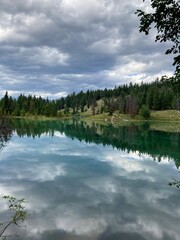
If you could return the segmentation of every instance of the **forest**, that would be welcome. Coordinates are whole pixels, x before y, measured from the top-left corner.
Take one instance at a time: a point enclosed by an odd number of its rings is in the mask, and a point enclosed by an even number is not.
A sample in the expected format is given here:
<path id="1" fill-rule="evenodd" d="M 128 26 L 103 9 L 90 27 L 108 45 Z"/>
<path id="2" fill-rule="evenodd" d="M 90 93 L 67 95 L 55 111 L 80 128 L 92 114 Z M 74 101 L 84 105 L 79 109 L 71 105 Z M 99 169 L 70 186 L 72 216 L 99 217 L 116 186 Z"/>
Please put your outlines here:
<path id="1" fill-rule="evenodd" d="M 138 114 L 139 114 L 142 109 L 153 110 L 166 110 L 171 109 L 180 110 L 180 79 L 178 75 L 169 78 L 165 76 L 150 83 L 132 84 L 133 83 L 121 85 L 112 89 L 89 90 L 85 92 L 81 91 L 78 93 L 73 93 L 59 99 L 54 100 L 44 99 L 40 96 L 39 97 L 35 96 L 21 94 L 18 98 L 13 98 L 6 92 L 4 96 L 0 101 L 0 116 L 29 116 L 33 115 L 38 116 L 38 115 L 50 117 L 68 117 L 88 111 L 89 110 L 92 115 L 106 113 L 112 116 L 114 112 L 129 114 L 133 117 Z"/>

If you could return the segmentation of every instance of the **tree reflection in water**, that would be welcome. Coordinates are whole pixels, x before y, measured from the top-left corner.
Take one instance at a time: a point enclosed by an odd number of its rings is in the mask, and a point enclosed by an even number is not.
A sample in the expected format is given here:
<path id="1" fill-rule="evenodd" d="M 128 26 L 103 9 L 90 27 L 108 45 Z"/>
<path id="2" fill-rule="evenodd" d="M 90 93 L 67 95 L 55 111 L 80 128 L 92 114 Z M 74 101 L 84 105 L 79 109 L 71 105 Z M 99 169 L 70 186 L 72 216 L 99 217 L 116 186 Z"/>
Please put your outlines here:
<path id="1" fill-rule="evenodd" d="M 12 130 L 11 125 L 8 120 L 9 119 L 0 118 L 0 152 L 9 140 L 10 142 L 10 140 L 12 136 Z"/>
<path id="2" fill-rule="evenodd" d="M 148 123 L 137 126 L 131 123 L 129 126 L 124 126 L 102 125 L 93 123 L 88 125 L 86 122 L 76 121 L 34 121 L 16 120 L 14 119 L 11 123 L 14 131 L 16 131 L 17 135 L 21 137 L 26 136 L 35 138 L 36 137 L 40 137 L 43 133 L 53 137 L 55 132 L 59 132 L 64 134 L 68 137 L 72 139 L 77 139 L 80 141 L 85 141 L 86 143 L 90 143 L 101 144 L 105 146 L 111 146 L 120 150 L 130 152 L 139 152 L 139 154 L 147 154 L 153 157 L 154 160 L 160 162 L 164 158 L 168 159 L 169 161 L 173 160 L 175 163 L 178 169 L 180 165 L 180 133 L 173 133 L 158 131 L 153 131 L 150 127 Z"/>
<path id="3" fill-rule="evenodd" d="M 153 157 L 155 161 L 161 162 L 162 158 L 167 158 L 170 162 L 172 159 L 175 163 L 178 169 L 180 165 L 180 133 L 171 133 L 151 130 L 151 129 L 148 123 L 137 126 L 132 124 L 128 126 L 120 126 L 106 125 L 106 126 L 94 123 L 90 124 L 84 122 L 73 120 L 75 121 L 37 121 L 18 119 L 12 119 L 8 121 L 7 119 L 0 119 L 0 151 L 12 137 L 12 132 L 15 131 L 19 137 L 25 136 L 34 138 L 39 137 L 43 134 L 46 134 L 53 137 L 56 131 L 64 134 L 68 137 L 72 139 L 77 139 L 82 142 L 83 140 L 87 143 L 92 143 L 106 145 L 110 145 L 120 150 L 130 152 L 139 152 L 139 154 L 148 154 Z M 168 185 L 173 186 L 180 187 L 180 181 L 172 179 L 173 180 Z"/>
<path id="4" fill-rule="evenodd" d="M 99 160 L 94 163 L 93 158 L 89 158 L 89 151 L 85 162 L 83 154 L 86 150 L 86 146 L 85 142 L 111 146 L 122 151 L 139 154 L 147 154 L 152 157 L 157 161 L 161 161 L 165 158 L 176 163 L 178 169 L 180 161 L 180 134 L 153 131 L 148 124 L 139 126 L 132 125 L 128 126 L 120 126 L 116 127 L 111 125 L 104 126 L 97 124 L 88 124 L 84 122 L 52 121 L 27 121 L 15 119 L 11 121 L 11 127 L 14 132 L 13 141 L 22 144 L 25 140 L 27 148 L 30 147 L 30 151 L 19 152 L 23 157 L 19 160 L 14 158 L 14 150 L 18 152 L 18 147 L 9 144 L 9 149 L 13 149 L 9 157 L 13 164 L 3 163 L 8 171 L 10 166 L 10 173 L 12 176 L 8 183 L 12 183 L 12 177 L 15 186 L 22 186 L 23 192 L 23 196 L 28 199 L 29 194 L 34 193 L 34 199 L 38 195 L 41 204 L 41 199 L 47 199 L 48 204 L 42 207 L 40 214 L 42 217 L 38 224 L 43 227 L 44 219 L 54 219 L 54 213 L 59 213 L 57 219 L 63 219 L 63 213 L 66 213 L 66 205 L 69 210 L 69 205 L 73 206 L 75 210 L 74 215 L 69 214 L 68 219 L 77 219 L 76 210 L 83 209 L 78 220 L 85 219 L 86 214 L 90 214 L 91 210 L 94 209 L 93 221 L 100 216 L 108 224 L 98 239 L 118 239 L 122 238 L 145 239 L 141 236 L 134 233 L 116 232 L 116 226 L 112 232 L 108 227 L 114 226 L 109 223 L 110 216 L 113 217 L 115 225 L 124 219 L 123 227 L 130 221 L 136 222 L 139 228 L 139 223 L 135 216 L 141 215 L 143 222 L 146 218 L 143 214 L 147 212 L 147 224 L 151 216 L 156 225 L 156 215 L 159 206 L 163 205 L 159 212 L 163 220 L 172 216 L 168 203 L 174 198 L 172 208 L 174 208 L 177 198 L 178 203 L 178 193 L 167 186 L 167 175 L 163 173 L 161 182 L 161 165 L 143 159 L 143 168 L 139 172 L 134 171 L 137 178 L 133 178 L 132 173 L 120 168 L 118 176 L 115 169 L 117 165 L 113 166 L 100 161 L 100 163 L 104 168 L 100 169 Z M 64 228 L 60 224 L 57 229 L 45 227 L 38 239 L 70 239 L 68 232 L 63 232 Z M 68 155 L 69 162 L 67 156 L 70 150 L 74 150 L 78 146 L 82 146 L 76 141 L 72 141 L 64 137 L 65 135 L 69 138 L 83 141 L 83 147 L 82 158 L 72 155 Z M 46 172 L 56 172 L 55 166 L 62 166 L 65 162 L 67 169 L 67 175 L 53 175 L 53 180 L 47 178 Z M 148 173 L 144 171 L 145 167 L 150 167 L 149 163 L 153 165 L 157 165 L 158 170 L 152 171 Z M 20 178 L 14 177 L 13 173 L 18 169 L 21 162 L 22 166 Z M 44 179 L 39 178 L 39 170 L 45 169 Z M 28 156 L 33 159 L 37 156 L 37 162 L 31 161 L 25 161 Z M 124 209 L 126 209 L 121 213 L 117 211 L 120 205 Z M 41 143 L 41 148 L 39 152 L 33 151 L 40 147 L 37 143 Z M 163 209 L 170 214 L 166 215 L 161 215 Z M 129 192 L 133 198 L 129 205 Z M 93 144 L 92 150 L 100 148 Z M 44 143 L 47 147 L 47 151 L 44 154 Z M 33 173 L 34 166 L 39 166 L 37 170 Z M 38 223 L 33 219 L 33 227 Z M 168 175 L 168 182 L 171 177 L 177 175 Z M 127 211 L 132 212 L 132 215 L 126 215 Z M 60 150 L 54 158 L 56 150 Z M 161 189 L 161 185 L 163 189 L 162 192 L 156 191 Z M 108 197 L 111 193 L 110 204 Z M 93 203 L 94 195 L 97 199 Z M 154 203 L 151 199 L 158 199 Z M 32 212 L 35 207 L 32 203 Z M 140 196 L 145 196 L 142 201 Z M 52 206 L 53 201 L 53 210 L 48 206 Z M 64 138 L 58 138 L 61 134 Z M 75 159 L 79 159 L 77 165 Z M 154 210 L 150 216 L 151 209 Z M 32 143 L 32 148 L 28 143 Z M 101 145 L 102 153 L 104 149 Z M 149 201 L 148 196 L 152 196 Z M 107 198 L 107 202 L 102 200 Z M 178 233 L 180 230 L 174 230 Z M 54 211 L 55 204 L 57 207 Z M 65 148 L 62 144 L 66 144 Z M 107 216 L 104 212 L 108 212 Z M 99 207 L 101 203 L 102 208 Z M 67 226 L 70 225 L 68 221 Z M 79 169 L 80 173 L 76 170 Z M 26 238 L 33 239 L 32 237 Z"/>

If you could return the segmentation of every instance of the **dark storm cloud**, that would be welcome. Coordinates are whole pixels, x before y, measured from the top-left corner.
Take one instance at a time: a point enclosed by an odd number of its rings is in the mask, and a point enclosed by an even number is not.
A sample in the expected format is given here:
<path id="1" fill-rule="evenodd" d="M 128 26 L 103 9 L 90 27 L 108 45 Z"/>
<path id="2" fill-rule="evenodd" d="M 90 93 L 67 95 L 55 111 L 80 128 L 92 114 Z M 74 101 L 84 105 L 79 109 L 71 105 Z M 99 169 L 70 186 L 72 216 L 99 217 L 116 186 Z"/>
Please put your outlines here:
<path id="1" fill-rule="evenodd" d="M 111 1 L 101 0 L 97 1 L 93 0 L 89 1 L 73 0 L 57 0 L 53 1 L 47 0 L 39 1 L 0 0 L 0 65 L 1 69 L 0 78 L 1 85 L 0 94 L 3 95 L 4 91 L 8 90 L 15 96 L 21 92 L 28 93 L 32 92 L 46 96 L 57 97 L 70 92 L 82 90 L 110 87 L 131 81 L 136 82 L 153 80 L 158 76 L 165 73 L 171 73 L 173 70 L 170 57 L 164 57 L 164 52 L 167 46 L 160 44 L 154 43 L 154 34 L 146 37 L 138 32 L 138 18 L 134 13 L 136 9 L 145 5 L 141 0 L 132 1 Z M 19 82 L 14 85 L 14 81 Z"/>

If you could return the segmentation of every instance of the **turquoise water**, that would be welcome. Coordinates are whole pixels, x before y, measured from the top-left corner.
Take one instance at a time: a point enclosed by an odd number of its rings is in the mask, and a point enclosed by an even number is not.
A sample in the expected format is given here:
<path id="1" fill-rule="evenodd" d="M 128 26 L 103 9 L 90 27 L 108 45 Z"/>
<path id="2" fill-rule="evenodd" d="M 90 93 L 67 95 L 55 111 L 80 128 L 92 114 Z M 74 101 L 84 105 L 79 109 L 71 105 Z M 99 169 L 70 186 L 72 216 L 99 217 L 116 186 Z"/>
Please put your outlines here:
<path id="1" fill-rule="evenodd" d="M 14 121 L 11 123 L 12 133 L 1 149 L 0 156 L 0 195 L 9 194 L 18 198 L 23 197 L 27 200 L 26 206 L 29 216 L 25 227 L 18 228 L 14 227 L 10 228 L 8 234 L 12 235 L 19 234 L 19 239 L 36 240 L 83 239 L 112 240 L 153 240 L 179 240 L 180 232 L 180 189 L 167 185 L 173 178 L 180 179 L 178 170 L 180 159 L 180 134 L 151 131 L 148 125 L 142 126 L 117 127 L 96 125 L 88 126 L 84 123 L 73 122 L 36 122 Z M 1 216 L 5 218 L 5 205 L 1 204 Z"/>

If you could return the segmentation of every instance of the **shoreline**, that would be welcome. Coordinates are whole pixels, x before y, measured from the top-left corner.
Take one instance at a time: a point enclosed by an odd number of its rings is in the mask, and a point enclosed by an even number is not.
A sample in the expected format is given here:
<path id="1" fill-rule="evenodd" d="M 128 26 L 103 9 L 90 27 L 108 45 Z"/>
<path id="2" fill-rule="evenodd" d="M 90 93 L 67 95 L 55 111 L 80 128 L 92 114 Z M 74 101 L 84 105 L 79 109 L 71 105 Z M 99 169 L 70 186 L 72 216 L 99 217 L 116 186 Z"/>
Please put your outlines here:
<path id="1" fill-rule="evenodd" d="M 133 118 L 129 115 L 125 114 L 117 114 L 117 113 L 110 116 L 106 113 L 95 115 L 94 116 L 90 115 L 84 115 L 65 117 L 58 117 L 34 116 L 5 116 L 5 118 L 14 119 L 20 119 L 34 121 L 70 121 L 74 120 L 86 122 L 91 125 L 93 123 L 95 123 L 103 125 L 113 125 L 117 127 L 120 126 L 128 126 L 133 124 L 136 125 L 149 124 L 151 129 L 157 130 L 160 131 L 173 132 L 180 133 L 180 112 L 178 109 L 177 111 L 173 110 L 167 110 L 165 111 L 157 111 L 151 112 L 151 116 L 150 119 L 144 119 L 138 115 Z"/>

